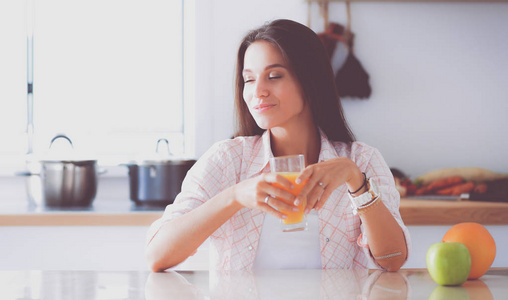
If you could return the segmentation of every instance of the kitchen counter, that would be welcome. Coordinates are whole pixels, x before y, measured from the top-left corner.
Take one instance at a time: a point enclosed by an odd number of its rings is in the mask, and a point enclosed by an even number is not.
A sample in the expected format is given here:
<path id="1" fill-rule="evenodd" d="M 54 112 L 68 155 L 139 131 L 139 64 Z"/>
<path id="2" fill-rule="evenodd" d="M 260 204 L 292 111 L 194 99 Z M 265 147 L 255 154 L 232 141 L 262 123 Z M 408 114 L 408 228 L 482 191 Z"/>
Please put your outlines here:
<path id="1" fill-rule="evenodd" d="M 51 208 L 29 205 L 20 201 L 13 203 L 0 203 L 0 226 L 147 226 L 162 215 L 164 207 L 148 206 L 137 207 L 131 200 L 113 200 L 97 199 L 89 208 Z"/>
<path id="2" fill-rule="evenodd" d="M 0 226 L 83 226 L 87 225 L 96 226 L 147 226 L 162 215 L 164 209 L 160 207 L 137 207 L 129 200 L 114 200 L 97 199 L 89 209 L 50 209 L 32 206 L 28 206 L 25 201 L 18 201 L 11 203 L 0 203 Z M 400 207 L 401 215 L 406 225 L 449 225 L 467 221 L 477 222 L 486 225 L 508 225 L 508 203 L 440 200 L 408 199 L 402 199 Z"/>
<path id="3" fill-rule="evenodd" d="M 245 271 L 168 271 L 161 273 L 154 273 L 142 271 L 124 271 L 118 272 L 96 271 L 0 271 L 0 285 L 3 299 L 142 299 L 180 299 L 184 300 L 205 299 L 359 299 L 433 299 L 503 299 L 508 291 L 508 269 L 492 269 L 478 280 L 467 281 L 460 287 L 448 287 L 438 286 L 430 277 L 425 269 L 403 269 L 397 272 L 384 272 L 377 270 L 264 270 L 255 272 Z"/>

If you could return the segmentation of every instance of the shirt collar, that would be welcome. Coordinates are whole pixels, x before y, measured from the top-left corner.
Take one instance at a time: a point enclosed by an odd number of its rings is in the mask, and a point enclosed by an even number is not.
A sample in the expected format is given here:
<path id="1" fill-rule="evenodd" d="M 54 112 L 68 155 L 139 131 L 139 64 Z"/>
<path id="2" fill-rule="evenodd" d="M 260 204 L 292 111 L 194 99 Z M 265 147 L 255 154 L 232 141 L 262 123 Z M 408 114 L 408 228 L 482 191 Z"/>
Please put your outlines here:
<path id="1" fill-rule="evenodd" d="M 319 128 L 320 135 L 321 139 L 321 145 L 319 157 L 318 161 L 321 162 L 329 160 L 334 158 L 338 158 L 339 156 L 337 153 L 336 149 L 332 142 L 328 139 L 325 133 Z"/>
<path id="2" fill-rule="evenodd" d="M 270 130 L 265 130 L 261 137 L 260 142 L 260 147 L 254 147 L 258 149 L 256 149 L 253 154 L 253 161 L 247 175 L 249 178 L 262 172 L 269 169 L 269 159 L 274 157 L 271 149 L 270 134 Z M 319 158 L 319 162 L 327 161 L 327 160 L 339 157 L 331 141 L 327 137 L 325 133 L 319 128 L 321 143 Z"/>
<path id="3" fill-rule="evenodd" d="M 265 130 L 258 142 L 253 151 L 253 159 L 251 163 L 251 167 L 247 170 L 247 178 L 250 178 L 258 174 L 263 172 L 265 169 L 269 169 L 269 160 L 273 155 L 270 144 L 270 134 L 269 130 Z"/>

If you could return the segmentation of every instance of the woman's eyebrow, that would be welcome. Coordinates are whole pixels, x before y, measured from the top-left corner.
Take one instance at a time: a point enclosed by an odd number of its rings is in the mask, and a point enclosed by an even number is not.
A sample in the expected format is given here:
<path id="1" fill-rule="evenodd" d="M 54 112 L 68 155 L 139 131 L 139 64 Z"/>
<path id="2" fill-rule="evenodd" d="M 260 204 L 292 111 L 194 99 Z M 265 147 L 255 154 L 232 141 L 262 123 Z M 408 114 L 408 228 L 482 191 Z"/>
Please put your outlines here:
<path id="1" fill-rule="evenodd" d="M 283 68 L 287 69 L 284 65 L 276 63 L 277 64 L 272 64 L 265 67 L 264 70 L 266 70 L 274 68 Z M 241 72 L 244 73 L 252 73 L 252 70 L 248 69 L 245 69 Z"/>
<path id="2" fill-rule="evenodd" d="M 273 68 L 279 68 L 277 67 L 283 68 L 287 68 L 284 65 L 280 64 L 270 64 L 272 65 L 267 65 L 269 66 L 265 67 L 265 71 L 266 70 Z"/>

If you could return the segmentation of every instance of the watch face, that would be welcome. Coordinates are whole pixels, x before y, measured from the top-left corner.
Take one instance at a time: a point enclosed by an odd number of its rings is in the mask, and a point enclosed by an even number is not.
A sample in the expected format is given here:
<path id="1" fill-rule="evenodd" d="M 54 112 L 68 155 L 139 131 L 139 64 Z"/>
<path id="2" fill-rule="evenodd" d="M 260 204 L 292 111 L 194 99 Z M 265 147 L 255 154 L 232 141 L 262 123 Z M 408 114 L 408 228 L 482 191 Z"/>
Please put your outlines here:
<path id="1" fill-rule="evenodd" d="M 361 207 L 366 204 L 370 202 L 379 196 L 377 189 L 377 187 L 372 178 L 367 179 L 367 192 L 364 193 L 359 196 L 355 197 L 354 197 L 350 194 L 349 193 L 349 198 L 350 198 L 353 205 L 357 208 Z"/>
<path id="2" fill-rule="evenodd" d="M 353 213 L 355 216 L 358 212 L 358 209 L 364 208 L 361 206 L 368 206 L 379 196 L 377 188 L 373 179 L 369 178 L 367 182 L 367 185 L 368 191 L 359 196 L 355 197 L 352 197 L 350 193 L 349 196 L 351 200 L 351 204 L 353 209 Z"/>
<path id="3" fill-rule="evenodd" d="M 367 187 L 368 191 L 356 197 L 351 197 L 353 196 L 349 195 L 352 202 L 355 207 L 358 208 L 370 202 L 375 199 L 378 195 L 377 188 L 372 178 L 370 178 L 367 182 Z"/>
<path id="4" fill-rule="evenodd" d="M 371 197 L 370 193 L 367 192 L 357 197 L 353 198 L 353 201 L 354 205 L 358 208 L 366 204 L 372 200 L 372 195 Z"/>

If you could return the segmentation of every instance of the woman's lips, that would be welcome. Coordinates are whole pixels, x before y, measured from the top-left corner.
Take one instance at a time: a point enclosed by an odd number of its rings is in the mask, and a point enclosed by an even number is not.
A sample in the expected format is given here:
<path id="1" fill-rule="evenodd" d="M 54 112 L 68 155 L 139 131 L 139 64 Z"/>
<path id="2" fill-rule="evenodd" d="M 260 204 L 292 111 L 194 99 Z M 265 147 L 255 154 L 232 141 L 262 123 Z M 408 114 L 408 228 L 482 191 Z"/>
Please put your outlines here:
<path id="1" fill-rule="evenodd" d="M 254 111 L 258 112 L 259 113 L 264 112 L 275 106 L 274 104 L 260 104 L 253 107 Z"/>

